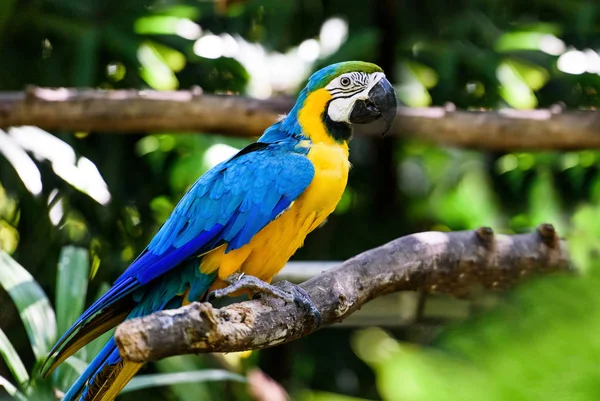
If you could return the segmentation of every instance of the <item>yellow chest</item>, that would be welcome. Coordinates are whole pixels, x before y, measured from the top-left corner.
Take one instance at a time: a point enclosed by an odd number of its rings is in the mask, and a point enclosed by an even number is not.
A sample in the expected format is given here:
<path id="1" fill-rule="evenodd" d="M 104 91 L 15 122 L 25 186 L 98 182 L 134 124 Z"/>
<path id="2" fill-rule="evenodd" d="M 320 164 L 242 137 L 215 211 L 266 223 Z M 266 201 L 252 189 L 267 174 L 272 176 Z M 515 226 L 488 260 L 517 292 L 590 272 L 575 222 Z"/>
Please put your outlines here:
<path id="1" fill-rule="evenodd" d="M 235 272 L 240 271 L 257 277 L 268 282 L 277 274 L 293 254 L 302 246 L 306 236 L 317 227 L 333 212 L 343 193 L 347 183 L 349 168 L 348 149 L 345 145 L 317 143 L 312 145 L 307 157 L 314 164 L 315 172 L 312 182 L 288 210 L 257 233 L 247 245 L 225 254 L 225 247 L 218 248 L 204 256 L 201 265 L 202 272 L 210 272 L 218 270 L 221 280 Z"/>
<path id="2" fill-rule="evenodd" d="M 328 215 L 332 213 L 337 205 L 346 187 L 350 165 L 348 159 L 348 149 L 345 147 L 320 143 L 312 146 L 308 156 L 315 168 L 315 174 L 311 183 L 305 191 L 294 204 L 300 216 L 310 220 L 314 214 L 314 220 L 309 232 L 320 225 Z"/>

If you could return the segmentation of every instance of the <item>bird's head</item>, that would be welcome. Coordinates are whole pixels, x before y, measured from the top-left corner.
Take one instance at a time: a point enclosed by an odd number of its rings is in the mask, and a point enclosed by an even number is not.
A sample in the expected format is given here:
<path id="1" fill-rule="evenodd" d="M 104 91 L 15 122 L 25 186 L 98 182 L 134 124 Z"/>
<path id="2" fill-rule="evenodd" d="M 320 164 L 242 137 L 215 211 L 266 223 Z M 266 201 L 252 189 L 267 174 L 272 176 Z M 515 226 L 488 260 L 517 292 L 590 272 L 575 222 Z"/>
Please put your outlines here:
<path id="1" fill-rule="evenodd" d="M 349 140 L 355 127 L 359 125 L 366 125 L 378 121 L 377 129 L 383 135 L 390 127 L 395 116 L 397 103 L 395 91 L 380 67 L 371 63 L 356 61 L 349 61 L 330 65 L 316 72 L 310 77 L 306 86 L 300 95 L 290 116 L 295 117 L 303 133 L 314 142 L 345 142 Z"/>

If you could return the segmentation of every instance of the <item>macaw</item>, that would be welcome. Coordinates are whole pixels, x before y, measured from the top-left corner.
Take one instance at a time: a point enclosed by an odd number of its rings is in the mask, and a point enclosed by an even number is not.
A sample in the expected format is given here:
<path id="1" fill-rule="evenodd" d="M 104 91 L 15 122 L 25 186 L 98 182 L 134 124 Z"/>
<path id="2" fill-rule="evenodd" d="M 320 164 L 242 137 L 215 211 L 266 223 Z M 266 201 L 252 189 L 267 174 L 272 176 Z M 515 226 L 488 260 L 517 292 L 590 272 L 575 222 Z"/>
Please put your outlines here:
<path id="1" fill-rule="evenodd" d="M 207 294 L 229 295 L 249 282 L 271 294 L 292 292 L 292 298 L 307 306 L 318 318 L 318 313 L 306 293 L 296 287 L 296 291 L 277 289 L 269 283 L 302 244 L 308 234 L 321 224 L 335 208 L 345 190 L 350 166 L 348 144 L 356 124 L 383 124 L 380 130 L 382 134 L 389 129 L 396 112 L 396 94 L 381 68 L 374 64 L 356 61 L 332 64 L 313 74 L 288 115 L 269 127 L 259 139 L 201 176 L 183 197 L 146 248 L 114 283 L 111 289 L 90 306 L 58 341 L 51 351 L 42 369 L 45 376 L 83 346 L 125 320 L 150 314 L 160 310 L 177 308 L 190 302 L 207 298 Z M 122 360 L 113 336 L 66 394 L 63 401 L 112 401 L 143 365 Z M 236 274 L 243 277 L 228 287 L 228 278 Z"/>

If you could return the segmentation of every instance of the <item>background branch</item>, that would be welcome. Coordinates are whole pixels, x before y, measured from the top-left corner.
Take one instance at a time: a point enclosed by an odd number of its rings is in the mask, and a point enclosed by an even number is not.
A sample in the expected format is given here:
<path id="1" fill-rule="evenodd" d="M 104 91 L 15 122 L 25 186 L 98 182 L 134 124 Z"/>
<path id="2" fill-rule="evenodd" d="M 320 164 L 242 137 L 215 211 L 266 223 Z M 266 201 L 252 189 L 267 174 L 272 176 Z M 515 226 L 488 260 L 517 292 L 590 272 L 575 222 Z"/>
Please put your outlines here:
<path id="1" fill-rule="evenodd" d="M 409 235 L 363 253 L 307 281 L 303 285 L 322 314 L 323 326 L 341 321 L 372 299 L 396 291 L 422 291 L 444 293 L 462 297 L 467 295 L 474 284 L 501 289 L 508 288 L 529 274 L 569 269 L 569 259 L 564 241 L 560 240 L 551 225 L 541 225 L 535 233 L 519 235 L 495 235 L 490 228 L 452 233 L 430 232 Z M 315 331 L 313 319 L 297 306 L 275 299 L 260 299 L 233 304 L 216 310 L 209 303 L 194 303 L 176 310 L 160 312 L 143 318 L 129 320 L 117 328 L 116 339 L 121 353 L 126 359 L 143 362 L 174 355 L 207 352 L 228 352 L 265 348 L 294 340 Z"/>
<path id="2" fill-rule="evenodd" d="M 59 89 L 30 87 L 24 92 L 0 92 L 0 128 L 25 125 L 34 125 L 47 130 L 86 131 L 123 133 L 128 132 L 201 132 L 237 136 L 257 137 L 282 114 L 290 110 L 293 100 L 289 98 L 277 98 L 261 100 L 237 96 L 204 95 L 201 90 L 166 92 L 123 90 L 112 91 Z M 563 111 L 559 108 L 524 111 L 513 110 L 491 111 L 462 111 L 449 107 L 415 108 L 400 107 L 390 135 L 420 138 L 442 144 L 472 148 L 502 150 L 529 149 L 583 149 L 600 148 L 600 113 L 596 111 Z"/>

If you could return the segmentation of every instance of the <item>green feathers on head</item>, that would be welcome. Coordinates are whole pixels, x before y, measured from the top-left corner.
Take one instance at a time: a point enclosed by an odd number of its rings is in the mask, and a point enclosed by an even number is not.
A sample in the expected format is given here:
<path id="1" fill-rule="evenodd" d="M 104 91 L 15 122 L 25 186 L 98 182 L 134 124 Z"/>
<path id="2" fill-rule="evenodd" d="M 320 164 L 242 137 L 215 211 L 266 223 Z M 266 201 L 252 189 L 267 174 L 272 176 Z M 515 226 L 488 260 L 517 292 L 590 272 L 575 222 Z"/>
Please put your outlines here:
<path id="1" fill-rule="evenodd" d="M 323 88 L 332 80 L 345 73 L 352 72 L 364 72 L 368 74 L 376 72 L 384 72 L 381 68 L 375 64 L 367 62 L 357 61 L 347 61 L 330 65 L 319 70 L 310 77 L 306 88 L 311 92 Z"/>

